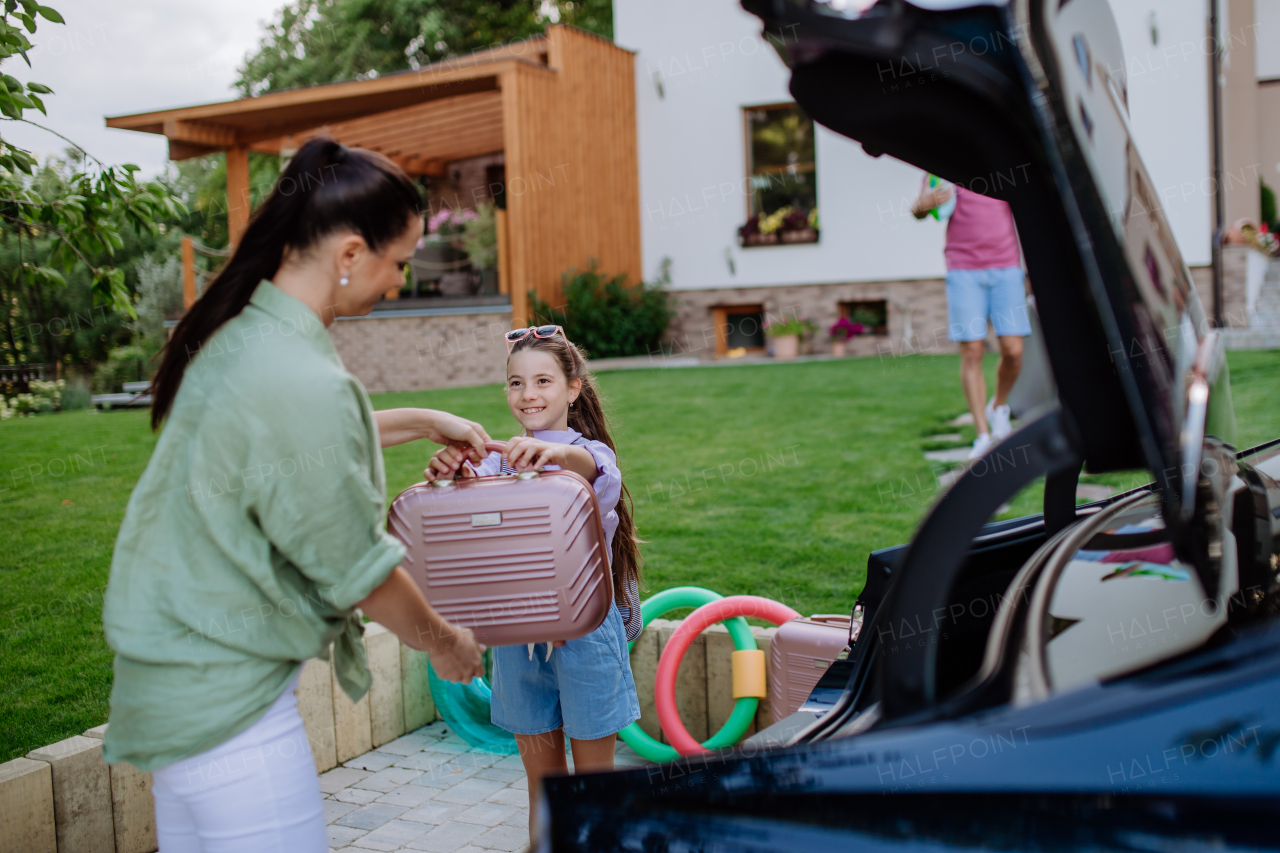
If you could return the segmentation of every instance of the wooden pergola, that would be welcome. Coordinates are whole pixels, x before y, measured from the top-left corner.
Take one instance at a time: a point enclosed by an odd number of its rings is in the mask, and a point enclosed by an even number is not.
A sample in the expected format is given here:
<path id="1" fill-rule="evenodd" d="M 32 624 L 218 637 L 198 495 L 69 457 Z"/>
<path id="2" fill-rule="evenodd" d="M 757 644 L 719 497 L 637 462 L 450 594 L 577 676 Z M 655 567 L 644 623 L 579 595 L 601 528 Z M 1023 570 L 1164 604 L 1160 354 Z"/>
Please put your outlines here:
<path id="1" fill-rule="evenodd" d="M 412 70 L 365 80 L 318 85 L 232 101 L 106 118 L 106 126 L 165 135 L 171 159 L 179 160 L 221 151 L 226 152 L 229 230 L 234 243 L 250 218 L 248 151 L 289 152 L 311 135 L 326 134 L 346 144 L 382 152 L 412 175 L 442 176 L 451 162 L 503 152 L 506 177 L 506 214 L 499 230 L 500 279 L 512 298 L 513 322 L 523 324 L 527 314 L 525 294 L 531 290 L 553 305 L 560 304 L 560 275 L 597 258 L 603 271 L 641 279 L 641 265 L 633 65 L 633 54 L 589 32 L 558 24 L 540 36 Z"/>

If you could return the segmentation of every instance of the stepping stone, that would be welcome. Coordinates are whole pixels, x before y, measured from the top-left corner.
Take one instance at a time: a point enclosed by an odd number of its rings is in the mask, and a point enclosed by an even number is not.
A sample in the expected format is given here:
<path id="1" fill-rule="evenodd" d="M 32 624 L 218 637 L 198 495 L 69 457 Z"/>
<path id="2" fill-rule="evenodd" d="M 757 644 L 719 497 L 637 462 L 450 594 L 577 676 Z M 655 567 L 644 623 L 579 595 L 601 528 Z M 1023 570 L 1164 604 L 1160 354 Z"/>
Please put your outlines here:
<path id="1" fill-rule="evenodd" d="M 426 851 L 430 853 L 452 853 L 487 831 L 485 827 L 471 824 L 452 822 L 432 829 L 405 845 L 410 849 Z"/>
<path id="2" fill-rule="evenodd" d="M 518 807 L 489 802 L 482 802 L 470 807 L 456 815 L 454 821 L 477 824 L 489 827 L 494 827 L 500 825 L 518 811 Z"/>
<path id="3" fill-rule="evenodd" d="M 491 829 L 471 842 L 474 847 L 492 850 L 505 851 L 509 853 L 525 848 L 529 843 L 528 829 L 506 825 L 502 825 Z"/>
<path id="4" fill-rule="evenodd" d="M 359 782 L 370 776 L 369 772 L 357 769 L 344 767 L 337 767 L 320 775 L 320 790 L 326 794 L 334 794 Z"/>
<path id="5" fill-rule="evenodd" d="M 946 434 L 940 434 L 927 437 L 927 441 L 938 442 L 957 442 L 962 440 L 961 434 L 957 433 L 950 433 Z"/>
<path id="6" fill-rule="evenodd" d="M 337 825 L 329 825 L 327 828 L 328 842 L 328 846 L 332 848 L 342 847 L 347 845 L 366 834 L 364 830 L 355 828 Z"/>
<path id="7" fill-rule="evenodd" d="M 969 412 L 966 412 L 958 416 L 947 422 L 948 426 L 956 427 L 963 426 L 972 426 L 974 422 L 973 414 Z"/>
<path id="8" fill-rule="evenodd" d="M 376 802 L 357 809 L 340 819 L 336 823 L 343 826 L 369 831 L 377 828 L 392 820 L 400 817 L 410 809 Z"/>
<path id="9" fill-rule="evenodd" d="M 358 844 L 360 848 L 391 852 L 402 849 L 404 845 L 409 843 L 431 831 L 429 826 L 419 823 L 415 823 L 402 820 L 392 820 L 382 826 L 359 839 Z"/>

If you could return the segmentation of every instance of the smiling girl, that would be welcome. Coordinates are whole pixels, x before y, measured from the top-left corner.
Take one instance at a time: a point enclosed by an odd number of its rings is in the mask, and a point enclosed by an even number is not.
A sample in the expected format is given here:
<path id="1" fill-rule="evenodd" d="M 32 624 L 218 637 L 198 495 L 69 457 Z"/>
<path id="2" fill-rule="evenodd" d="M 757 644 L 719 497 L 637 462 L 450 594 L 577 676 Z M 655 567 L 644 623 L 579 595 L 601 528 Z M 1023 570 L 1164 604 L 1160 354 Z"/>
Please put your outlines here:
<path id="1" fill-rule="evenodd" d="M 509 408 L 526 432 L 509 440 L 505 461 L 495 452 L 473 469 L 465 457 L 475 451 L 445 446 L 432 459 L 426 476 L 434 479 L 520 472 L 544 467 L 571 470 L 593 484 L 609 546 L 616 599 L 601 627 L 579 639 L 548 644 L 544 655 L 534 655 L 534 647 L 507 646 L 494 648 L 491 722 L 515 734 L 529 781 L 531 816 L 535 814 L 541 776 L 566 770 L 564 735 L 569 735 L 576 771 L 613 769 L 615 734 L 641 716 L 627 653 L 627 643 L 640 635 L 641 623 L 638 590 L 640 565 L 638 541 L 607 423 L 593 377 L 588 372 L 584 356 L 557 325 L 509 331 L 506 394 Z"/>

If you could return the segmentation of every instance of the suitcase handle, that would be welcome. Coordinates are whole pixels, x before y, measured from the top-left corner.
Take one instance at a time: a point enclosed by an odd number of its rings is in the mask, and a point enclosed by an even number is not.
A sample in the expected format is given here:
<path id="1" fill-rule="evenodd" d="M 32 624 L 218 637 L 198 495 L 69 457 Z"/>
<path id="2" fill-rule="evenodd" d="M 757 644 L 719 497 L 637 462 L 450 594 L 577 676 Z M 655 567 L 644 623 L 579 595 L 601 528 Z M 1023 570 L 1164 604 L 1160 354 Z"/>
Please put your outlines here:
<path id="1" fill-rule="evenodd" d="M 843 625 L 848 624 L 851 616 L 844 614 L 815 614 L 806 618 L 810 621 L 831 624 L 839 624 Z"/>

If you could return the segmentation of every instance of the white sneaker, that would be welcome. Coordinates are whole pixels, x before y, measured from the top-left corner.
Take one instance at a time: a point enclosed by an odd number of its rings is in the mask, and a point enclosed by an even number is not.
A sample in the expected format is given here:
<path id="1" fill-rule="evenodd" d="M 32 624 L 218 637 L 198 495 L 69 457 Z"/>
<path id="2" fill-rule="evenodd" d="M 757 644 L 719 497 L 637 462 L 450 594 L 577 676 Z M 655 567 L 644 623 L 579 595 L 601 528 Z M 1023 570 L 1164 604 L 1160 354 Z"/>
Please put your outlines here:
<path id="1" fill-rule="evenodd" d="M 970 453 L 968 459 L 973 460 L 979 458 L 992 446 L 992 440 L 990 434 L 986 433 L 982 433 L 977 436 L 973 443 L 973 448 Z"/>
<path id="2" fill-rule="evenodd" d="M 1011 414 L 1009 405 L 994 406 L 994 398 L 990 398 L 985 409 L 986 418 L 992 434 L 996 440 L 1001 440 L 1008 436 L 1012 431 L 1010 423 Z"/>

